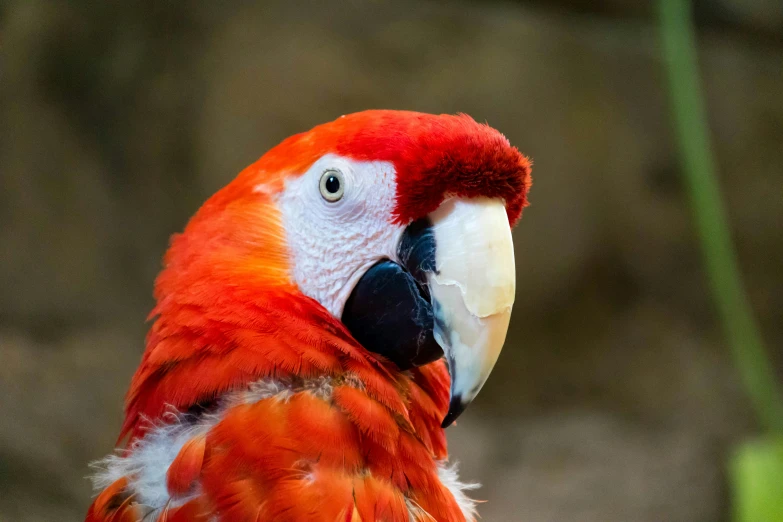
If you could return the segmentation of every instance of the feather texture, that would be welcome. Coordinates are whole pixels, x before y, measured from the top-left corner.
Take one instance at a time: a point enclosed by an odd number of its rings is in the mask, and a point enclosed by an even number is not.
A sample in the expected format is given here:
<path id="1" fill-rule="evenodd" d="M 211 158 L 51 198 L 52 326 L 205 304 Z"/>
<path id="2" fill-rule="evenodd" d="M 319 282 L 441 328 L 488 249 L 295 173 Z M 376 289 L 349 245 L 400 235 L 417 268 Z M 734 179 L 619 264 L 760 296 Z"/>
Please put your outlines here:
<path id="1" fill-rule="evenodd" d="M 105 459 L 97 484 L 105 489 L 91 509 L 91 513 L 105 513 L 104 519 L 93 515 L 95 522 L 122 515 L 116 508 L 133 509 L 155 520 L 198 520 L 211 512 L 226 521 L 292 521 L 373 520 L 408 521 L 415 504 L 418 513 L 431 512 L 432 520 L 455 521 L 466 520 L 460 502 L 465 501 L 440 480 L 444 469 L 404 417 L 371 398 L 357 379 L 318 379 L 311 381 L 262 381 L 226 396 L 217 410 L 194 421 L 189 415 L 179 415 L 175 421 L 150 429 L 132 445 L 126 454 Z M 411 412 L 422 407 L 413 395 L 402 395 Z M 407 390 L 419 389 L 415 382 L 408 382 Z M 443 362 L 432 364 L 444 373 Z M 435 423 L 431 430 L 441 430 Z"/>
<path id="2" fill-rule="evenodd" d="M 454 473 L 441 466 L 447 457 L 445 434 L 440 425 L 449 403 L 449 377 L 443 360 L 405 372 L 359 345 L 340 321 L 315 300 L 303 294 L 293 281 L 291 262 L 277 199 L 289 179 L 302 175 L 319 158 L 330 153 L 360 161 L 383 161 L 394 166 L 397 191 L 388 224 L 402 226 L 435 210 L 446 196 L 503 198 L 511 223 L 519 219 L 530 183 L 530 163 L 500 133 L 465 116 L 436 116 L 402 111 L 369 111 L 346 116 L 283 141 L 205 203 L 180 234 L 173 237 L 154 291 L 156 300 L 144 355 L 127 394 L 125 419 L 120 437 L 127 449 L 104 460 L 95 484 L 102 489 L 86 517 L 91 522 L 150 520 L 249 521 L 460 521 L 473 519 L 473 509 Z"/>

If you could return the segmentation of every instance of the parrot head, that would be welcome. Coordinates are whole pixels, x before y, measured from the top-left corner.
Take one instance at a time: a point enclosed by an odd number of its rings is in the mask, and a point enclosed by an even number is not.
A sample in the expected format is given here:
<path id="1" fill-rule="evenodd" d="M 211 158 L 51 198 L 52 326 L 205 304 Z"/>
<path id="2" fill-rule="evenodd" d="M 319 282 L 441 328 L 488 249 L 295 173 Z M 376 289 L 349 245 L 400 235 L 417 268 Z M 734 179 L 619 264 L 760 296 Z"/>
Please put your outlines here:
<path id="1" fill-rule="evenodd" d="M 505 339 L 515 292 L 515 266 L 511 230 L 526 205 L 531 163 L 497 131 L 464 115 L 435 115 L 398 111 L 369 111 L 348 115 L 281 142 L 205 203 L 181 234 L 174 238 L 155 288 L 158 304 L 152 315 L 163 316 L 175 308 L 194 331 L 210 332 L 210 321 L 221 320 L 255 332 L 268 332 L 266 342 L 276 337 L 275 300 L 261 300 L 260 295 L 298 296 L 297 304 L 286 304 L 288 308 L 315 307 L 320 312 L 308 314 L 335 336 L 345 332 L 366 350 L 404 371 L 445 357 L 451 378 L 450 401 L 442 426 L 449 426 L 478 393 L 492 370 Z M 202 306 L 209 303 L 213 316 L 186 316 L 189 307 Z M 268 308 L 262 320 L 236 306 Z M 329 338 L 312 334 L 303 321 L 301 335 L 309 335 L 315 344 Z M 329 365 L 309 355 L 295 364 Z M 165 323 L 149 334 L 165 339 Z M 221 307 L 230 298 L 232 305 Z"/>

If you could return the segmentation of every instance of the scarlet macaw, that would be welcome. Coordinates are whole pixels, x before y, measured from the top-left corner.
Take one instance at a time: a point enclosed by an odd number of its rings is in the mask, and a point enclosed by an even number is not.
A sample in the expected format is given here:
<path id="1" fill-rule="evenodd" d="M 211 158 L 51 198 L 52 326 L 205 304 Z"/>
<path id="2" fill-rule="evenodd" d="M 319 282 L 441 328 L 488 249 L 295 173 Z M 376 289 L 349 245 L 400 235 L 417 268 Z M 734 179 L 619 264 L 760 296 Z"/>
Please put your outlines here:
<path id="1" fill-rule="evenodd" d="M 143 358 L 127 394 L 125 420 L 119 440 L 126 448 L 100 462 L 94 481 L 100 492 L 88 512 L 87 521 L 329 521 L 474 521 L 475 507 L 448 461 L 444 431 L 474 398 L 489 375 L 505 339 L 515 289 L 514 260 L 510 228 L 521 216 L 530 182 L 530 162 L 497 131 L 468 117 L 396 111 L 368 111 L 349 115 L 284 140 L 207 201 L 171 244 L 155 286 L 156 304 Z"/>

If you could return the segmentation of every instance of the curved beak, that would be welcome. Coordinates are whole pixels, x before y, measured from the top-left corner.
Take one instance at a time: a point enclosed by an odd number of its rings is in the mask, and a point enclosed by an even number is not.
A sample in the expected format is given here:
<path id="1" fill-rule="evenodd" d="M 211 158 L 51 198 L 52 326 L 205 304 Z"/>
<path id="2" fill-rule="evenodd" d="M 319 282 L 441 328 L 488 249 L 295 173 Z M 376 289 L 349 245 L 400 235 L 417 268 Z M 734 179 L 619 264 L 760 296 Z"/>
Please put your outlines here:
<path id="1" fill-rule="evenodd" d="M 365 272 L 352 291 L 342 312 L 342 320 L 356 339 L 367 349 L 393 362 L 402 370 L 430 363 L 446 355 L 451 379 L 451 394 L 449 410 L 442 424 L 446 428 L 460 415 L 479 392 L 492 370 L 505 340 L 515 293 L 515 267 L 511 231 L 503 202 L 495 199 L 479 198 L 466 200 L 449 199 L 427 217 L 411 223 L 404 232 L 398 245 L 397 260 L 382 259 Z"/>
<path id="2" fill-rule="evenodd" d="M 446 356 L 451 377 L 451 396 L 449 410 L 442 424 L 446 428 L 459 416 L 476 396 L 488 378 L 497 360 L 505 340 L 515 293 L 515 265 L 511 232 L 505 208 L 501 201 L 492 199 L 449 199 L 430 215 L 435 243 L 435 270 L 427 274 L 434 314 L 434 337 Z"/>

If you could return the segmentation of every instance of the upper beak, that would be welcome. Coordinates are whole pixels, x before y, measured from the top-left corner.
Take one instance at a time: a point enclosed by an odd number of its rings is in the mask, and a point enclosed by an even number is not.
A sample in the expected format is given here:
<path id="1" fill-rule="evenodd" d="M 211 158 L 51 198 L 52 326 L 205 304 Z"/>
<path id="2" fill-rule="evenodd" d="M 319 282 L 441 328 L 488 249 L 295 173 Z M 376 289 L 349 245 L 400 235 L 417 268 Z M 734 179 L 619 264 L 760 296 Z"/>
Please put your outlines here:
<path id="1" fill-rule="evenodd" d="M 429 290 L 431 294 L 434 316 L 434 337 L 446 356 L 451 377 L 451 396 L 449 410 L 441 426 L 448 427 L 459 416 L 476 396 L 488 378 L 497 360 L 505 340 L 515 293 L 515 268 L 512 238 L 507 215 L 502 201 L 483 198 L 469 200 L 451 199 L 446 201 L 430 216 L 435 242 L 435 270 L 428 274 Z"/>

